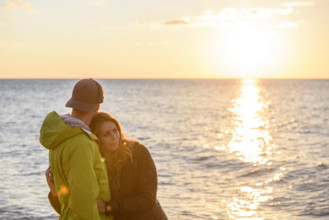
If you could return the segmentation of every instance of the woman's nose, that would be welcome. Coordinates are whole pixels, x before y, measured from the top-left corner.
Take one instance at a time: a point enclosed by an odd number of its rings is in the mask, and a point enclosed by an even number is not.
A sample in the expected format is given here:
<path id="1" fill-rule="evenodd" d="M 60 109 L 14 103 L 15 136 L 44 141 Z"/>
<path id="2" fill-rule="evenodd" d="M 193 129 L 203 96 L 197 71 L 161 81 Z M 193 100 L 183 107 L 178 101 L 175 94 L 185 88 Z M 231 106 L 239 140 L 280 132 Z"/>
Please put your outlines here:
<path id="1" fill-rule="evenodd" d="M 111 139 L 115 139 L 115 134 L 114 133 L 110 133 L 110 137 Z"/>

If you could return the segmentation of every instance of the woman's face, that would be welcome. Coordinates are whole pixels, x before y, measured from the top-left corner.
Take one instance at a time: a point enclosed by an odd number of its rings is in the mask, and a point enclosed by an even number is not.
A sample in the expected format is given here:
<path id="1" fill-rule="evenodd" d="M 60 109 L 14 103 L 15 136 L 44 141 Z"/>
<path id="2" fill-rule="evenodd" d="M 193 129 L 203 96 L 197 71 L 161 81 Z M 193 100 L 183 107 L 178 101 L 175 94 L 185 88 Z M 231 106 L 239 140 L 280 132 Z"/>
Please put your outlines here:
<path id="1" fill-rule="evenodd" d="M 114 151 L 118 149 L 119 143 L 120 135 L 119 131 L 114 123 L 110 121 L 105 121 L 100 127 L 98 131 L 98 137 L 100 141 L 101 146 L 104 150 L 109 151 Z"/>

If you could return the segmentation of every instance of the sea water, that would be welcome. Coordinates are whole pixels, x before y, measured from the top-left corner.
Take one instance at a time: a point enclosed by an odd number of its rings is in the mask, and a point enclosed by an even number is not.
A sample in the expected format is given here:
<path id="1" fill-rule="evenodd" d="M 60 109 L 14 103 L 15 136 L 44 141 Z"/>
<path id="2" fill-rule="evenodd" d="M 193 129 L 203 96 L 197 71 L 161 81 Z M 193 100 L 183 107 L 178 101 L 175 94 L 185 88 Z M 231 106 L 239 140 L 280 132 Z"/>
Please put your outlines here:
<path id="1" fill-rule="evenodd" d="M 265 80 L 247 79 L 167 80 L 103 80 L 99 80 L 103 87 L 105 98 L 101 110 L 110 112 L 120 121 L 127 137 L 138 140 L 148 147 L 156 164 L 158 175 L 158 199 L 170 219 L 322 219 L 329 219 L 329 80 Z M 44 174 L 48 164 L 48 150 L 39 144 L 39 131 L 43 120 L 47 113 L 54 110 L 61 114 L 69 113 L 71 109 L 65 108 L 66 101 L 70 98 L 73 87 L 77 80 L 0 80 L 0 219 L 57 219 L 58 215 L 52 208 L 47 199 L 48 189 Z"/>

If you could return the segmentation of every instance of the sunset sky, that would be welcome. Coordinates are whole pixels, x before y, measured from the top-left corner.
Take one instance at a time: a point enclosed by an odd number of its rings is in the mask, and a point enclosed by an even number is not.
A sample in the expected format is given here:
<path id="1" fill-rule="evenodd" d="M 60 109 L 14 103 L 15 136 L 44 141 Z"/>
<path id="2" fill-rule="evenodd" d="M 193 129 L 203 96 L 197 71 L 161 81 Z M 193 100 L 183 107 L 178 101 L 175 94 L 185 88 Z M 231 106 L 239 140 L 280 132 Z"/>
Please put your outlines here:
<path id="1" fill-rule="evenodd" d="M 30 0 L 0 0 L 0 78 L 82 78 L 86 77 L 103 78 L 225 78 L 248 77 L 271 78 L 329 78 L 329 0 L 314 0 L 300 1 L 278 0 L 133 0 L 117 1 L 103 0 L 40 1 Z"/>

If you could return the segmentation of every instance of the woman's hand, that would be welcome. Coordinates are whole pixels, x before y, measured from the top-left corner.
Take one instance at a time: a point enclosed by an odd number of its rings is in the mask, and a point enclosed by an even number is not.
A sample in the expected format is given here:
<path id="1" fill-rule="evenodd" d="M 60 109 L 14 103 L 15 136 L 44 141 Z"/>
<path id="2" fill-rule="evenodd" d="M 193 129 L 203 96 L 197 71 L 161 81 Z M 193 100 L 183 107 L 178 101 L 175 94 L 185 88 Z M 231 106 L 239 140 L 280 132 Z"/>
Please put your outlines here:
<path id="1" fill-rule="evenodd" d="M 97 200 L 97 204 L 99 213 L 105 213 L 106 204 L 100 200 Z"/>
<path id="2" fill-rule="evenodd" d="M 50 189 L 50 191 L 53 197 L 57 197 L 57 193 L 55 187 L 54 181 L 53 178 L 53 174 L 50 167 L 47 168 L 49 169 L 47 169 L 45 174 L 46 176 L 46 180 Z"/>

